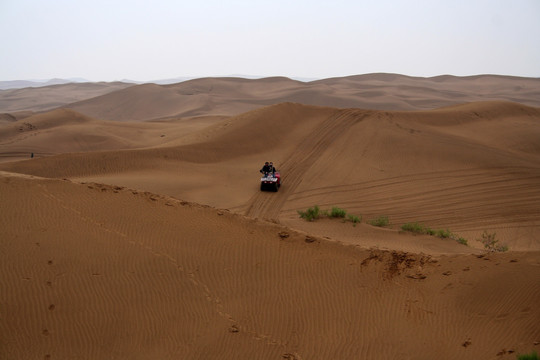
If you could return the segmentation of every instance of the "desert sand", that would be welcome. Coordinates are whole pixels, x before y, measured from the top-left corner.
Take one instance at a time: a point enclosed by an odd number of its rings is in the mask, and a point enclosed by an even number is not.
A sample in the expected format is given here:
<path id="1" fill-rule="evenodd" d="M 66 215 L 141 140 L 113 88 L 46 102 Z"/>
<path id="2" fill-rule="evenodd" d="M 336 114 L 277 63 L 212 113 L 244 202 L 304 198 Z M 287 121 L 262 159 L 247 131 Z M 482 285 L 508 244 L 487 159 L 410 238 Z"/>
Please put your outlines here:
<path id="1" fill-rule="evenodd" d="M 515 359 L 517 354 L 540 349 L 540 108 L 528 103 L 534 79 L 495 77 L 431 78 L 440 89 L 435 97 L 408 83 L 416 79 L 396 75 L 392 87 L 403 92 L 388 91 L 370 106 L 350 107 L 326 103 L 292 90 L 290 99 L 284 89 L 292 80 L 274 77 L 260 83 L 259 93 L 242 80 L 202 79 L 202 83 L 224 93 L 233 93 L 237 100 L 229 102 L 207 94 L 186 102 L 171 94 L 185 83 L 163 86 L 149 84 L 131 87 L 18 119 L 8 111 L 0 125 L 0 280 L 0 358 L 243 359 Z M 296 213 L 315 205 L 327 210 L 335 205 L 363 218 L 360 224 L 325 218 L 309 223 Z M 284 179 L 278 193 L 259 191 L 259 170 L 265 160 L 273 160 Z M 401 224 L 417 221 L 434 229 L 447 229 L 467 240 L 468 246 L 448 238 L 402 232 Z M 358 78 L 320 80 L 315 86 L 329 86 L 333 98 L 345 102 L 355 97 L 344 84 Z M 486 252 L 479 240 L 485 230 L 510 248 L 507 252 Z M 386 215 L 391 223 L 383 228 L 370 225 L 368 221 Z M 390 82 L 389 75 L 363 76 L 366 81 Z M 522 82 L 522 98 L 516 96 L 515 80 Z M 490 89 L 489 99 L 480 93 L 480 88 Z M 515 95 L 495 96 L 511 88 Z M 415 108 L 395 109 L 399 102 Z M 277 96 L 268 104 L 270 92 Z M 356 95 L 367 104 L 371 99 Z"/>

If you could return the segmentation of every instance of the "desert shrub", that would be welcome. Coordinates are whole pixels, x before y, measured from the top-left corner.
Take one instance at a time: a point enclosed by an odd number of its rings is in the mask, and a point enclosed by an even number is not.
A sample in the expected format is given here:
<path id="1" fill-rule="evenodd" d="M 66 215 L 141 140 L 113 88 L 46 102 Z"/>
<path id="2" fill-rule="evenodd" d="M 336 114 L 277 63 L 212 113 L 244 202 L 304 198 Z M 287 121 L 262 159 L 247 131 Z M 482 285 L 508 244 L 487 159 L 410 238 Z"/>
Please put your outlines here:
<path id="1" fill-rule="evenodd" d="M 346 214 L 346 210 L 336 207 L 332 207 L 331 211 L 329 215 L 330 217 L 335 218 L 345 218 Z"/>
<path id="2" fill-rule="evenodd" d="M 483 244 L 485 249 L 490 252 L 503 252 L 508 251 L 508 246 L 499 244 L 499 240 L 495 238 L 496 234 L 497 233 L 489 233 L 485 230 L 482 235 L 482 238 L 477 241 L 479 241 Z"/>
<path id="3" fill-rule="evenodd" d="M 361 222 L 361 217 L 360 217 L 350 214 L 347 215 L 348 220 L 352 222 L 354 227 L 356 224 Z"/>
<path id="4" fill-rule="evenodd" d="M 401 230 L 419 234 L 426 234 L 432 236 L 436 236 L 442 238 L 449 238 L 455 240 L 459 243 L 464 245 L 468 245 L 467 240 L 454 234 L 448 229 L 444 230 L 434 230 L 423 225 L 417 222 L 407 223 L 401 226 Z"/>
<path id="5" fill-rule="evenodd" d="M 441 238 L 450 238 L 454 237 L 450 230 L 446 229 L 447 230 L 437 230 L 435 235 Z"/>
<path id="6" fill-rule="evenodd" d="M 319 218 L 320 214 L 320 210 L 317 204 L 313 207 L 308 208 L 306 211 L 297 211 L 300 216 L 300 217 L 308 221 L 314 221 L 314 220 Z"/>
<path id="7" fill-rule="evenodd" d="M 421 234 L 425 233 L 425 228 L 423 225 L 416 222 L 412 223 L 407 223 L 405 224 L 400 228 L 404 231 L 406 231 Z"/>
<path id="8" fill-rule="evenodd" d="M 381 227 L 387 226 L 389 224 L 389 220 L 387 216 L 380 216 L 379 218 L 373 219 L 368 222 L 371 225 Z"/>
<path id="9" fill-rule="evenodd" d="M 318 205 L 313 206 L 304 211 L 298 210 L 297 212 L 299 216 L 307 221 L 313 221 L 322 217 L 337 218 L 342 218 L 344 222 L 349 221 L 353 222 L 353 226 L 356 226 L 356 224 L 361 222 L 361 216 L 359 217 L 351 214 L 347 214 L 347 211 L 338 207 L 334 207 L 330 210 L 321 210 Z"/>
<path id="10" fill-rule="evenodd" d="M 450 230 L 434 230 L 423 225 L 417 222 L 412 223 L 408 223 L 404 224 L 401 228 L 402 230 L 419 234 L 425 234 L 433 236 L 437 236 L 441 238 L 453 238 L 454 236 Z"/>
<path id="11" fill-rule="evenodd" d="M 517 359 L 520 360 L 537 360 L 539 359 L 538 355 L 536 351 L 533 351 L 529 354 L 527 354 L 517 355 Z"/>

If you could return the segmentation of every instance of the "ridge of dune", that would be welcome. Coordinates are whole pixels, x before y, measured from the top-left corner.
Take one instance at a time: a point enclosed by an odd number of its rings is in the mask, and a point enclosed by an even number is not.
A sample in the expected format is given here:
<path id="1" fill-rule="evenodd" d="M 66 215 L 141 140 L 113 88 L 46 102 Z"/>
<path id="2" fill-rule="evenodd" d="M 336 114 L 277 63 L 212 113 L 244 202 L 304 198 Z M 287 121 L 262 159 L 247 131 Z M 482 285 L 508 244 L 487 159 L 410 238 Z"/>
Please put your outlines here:
<path id="1" fill-rule="evenodd" d="M 120 358 L 209 358 L 234 359 L 245 357 L 265 359 L 284 358 L 363 358 L 474 359 L 482 357 L 513 359 L 515 355 L 537 349 L 540 290 L 537 282 L 540 266 L 537 252 L 478 255 L 433 256 L 348 246 L 279 225 L 255 220 L 230 212 L 126 187 L 24 176 L 2 172 L 0 176 L 0 212 L 0 271 L 2 315 L 0 326 L 2 353 L 8 358 L 40 358 L 107 357 L 113 354 Z"/>
<path id="2" fill-rule="evenodd" d="M 47 112 L 35 114 L 25 119 L 33 124 L 38 127 L 47 129 L 53 127 L 59 127 L 64 125 L 79 124 L 87 122 L 94 121 L 91 117 L 85 115 L 77 112 L 70 109 L 61 108 Z"/>
<path id="3" fill-rule="evenodd" d="M 255 110 L 223 120 L 193 132 L 180 140 L 139 149 L 64 154 L 27 161 L 1 164 L 0 169 L 48 177 L 89 180 L 130 186 L 224 208 L 256 218 L 264 218 L 304 230 L 311 225 L 298 220 L 297 211 L 315 205 L 328 207 L 339 206 L 362 216 L 367 220 L 381 216 L 389 216 L 395 229 L 407 222 L 421 222 L 431 227 L 449 229 L 469 239 L 471 247 L 481 247 L 477 241 L 483 231 L 494 232 L 514 250 L 540 250 L 540 149 L 538 143 L 540 113 L 538 109 L 506 102 L 483 102 L 430 111 L 412 112 L 394 112 L 356 109 L 340 109 L 284 103 Z M 284 185 L 277 194 L 259 192 L 257 172 L 261 161 L 274 160 L 283 175 Z M 362 244 L 364 240 L 360 234 L 346 234 L 337 229 L 346 242 Z M 336 231 L 334 225 L 324 231 Z"/>
<path id="4" fill-rule="evenodd" d="M 301 137 L 304 132 L 315 127 L 330 114 L 336 112 L 336 109 L 306 106 L 298 104 L 286 103 L 252 111 L 220 122 L 191 134 L 186 141 L 187 145 L 152 147 L 127 151 L 113 151 L 85 152 L 41 158 L 31 162 L 24 161 L 17 164 L 6 164 L 5 167 L 20 172 L 49 177 L 67 177 L 93 174 L 94 171 L 102 173 L 131 170 L 148 166 L 155 169 L 155 160 L 175 161 L 185 161 L 195 163 L 212 163 L 265 152 L 270 148 L 281 156 L 294 145 L 297 137 Z"/>
<path id="5" fill-rule="evenodd" d="M 94 97 L 128 87 L 133 86 L 133 84 L 118 82 L 98 82 L 90 83 L 86 82 L 84 83 L 73 83 L 52 85 L 40 87 L 30 87 L 18 89 L 0 90 L 0 112 L 36 111 L 45 111 L 64 106 L 77 101 Z"/>
<path id="6" fill-rule="evenodd" d="M 19 120 L 12 117 L 10 121 L 0 128 L 0 161 L 4 162 L 27 158 L 32 154 L 37 158 L 68 153 L 86 153 L 98 151 L 134 149 L 158 146 L 178 141 L 189 134 L 216 122 L 222 121 L 223 117 L 202 117 L 195 119 L 175 119 L 159 122 L 132 123 L 105 121 L 92 118 L 70 109 L 63 108 L 29 116 Z"/>
<path id="7" fill-rule="evenodd" d="M 383 110 L 427 110 L 474 101 L 492 101 L 497 100 L 517 102 L 530 106 L 540 106 L 540 79 L 492 75 L 460 77 L 446 75 L 432 78 L 425 78 L 383 73 L 359 75 L 302 82 L 283 77 L 274 77 L 258 79 L 228 78 L 201 78 L 168 85 L 145 84 L 128 86 L 124 84 L 70 84 L 71 88 L 56 88 L 22 89 L 11 92 L 0 92 L 0 112 L 12 112 L 18 110 L 47 110 L 55 100 L 58 107 L 69 107 L 88 116 L 105 120 L 124 121 L 142 121 L 176 117 L 186 117 L 214 115 L 225 116 L 237 115 L 260 107 L 286 102 L 294 102 L 311 105 L 345 108 L 361 108 Z M 39 105 L 54 95 L 48 107 Z M 66 101 L 70 96 L 78 96 L 71 101 Z M 97 90 L 90 87 L 97 86 Z"/>
<path id="8" fill-rule="evenodd" d="M 483 115 L 484 116 L 490 115 L 488 116 L 502 117 L 517 113 L 521 114 L 534 115 L 538 115 L 539 108 L 508 101 L 479 101 L 475 102 L 469 102 L 433 109 L 433 111 L 444 112 L 457 112 L 458 114 L 469 113 L 473 113 L 477 116 Z M 416 112 L 410 112 L 416 114 Z"/>

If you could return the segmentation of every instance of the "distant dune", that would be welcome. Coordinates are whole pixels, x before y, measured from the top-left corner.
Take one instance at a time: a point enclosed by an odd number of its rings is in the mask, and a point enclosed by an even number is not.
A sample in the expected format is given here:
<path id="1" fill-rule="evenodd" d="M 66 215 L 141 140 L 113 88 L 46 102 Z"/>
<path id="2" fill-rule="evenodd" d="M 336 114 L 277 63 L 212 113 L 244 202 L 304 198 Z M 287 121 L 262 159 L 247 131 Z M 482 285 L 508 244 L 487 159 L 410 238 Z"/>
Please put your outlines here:
<path id="1" fill-rule="evenodd" d="M 145 84 L 137 85 L 122 83 L 88 83 L 61 85 L 39 88 L 0 91 L 0 113 L 24 110 L 40 111 L 60 107 L 69 107 L 88 116 L 103 120 L 136 121 L 165 118 L 216 115 L 236 115 L 263 106 L 286 102 L 293 102 L 311 105 L 345 108 L 356 108 L 386 110 L 428 110 L 467 102 L 500 100 L 516 102 L 531 106 L 540 107 L 540 79 L 490 75 L 465 77 L 443 76 L 428 78 L 412 77 L 394 74 L 368 74 L 362 75 L 303 82 L 280 77 L 257 79 L 229 78 L 201 78 L 168 85 Z"/>
<path id="2" fill-rule="evenodd" d="M 540 350 L 540 282 L 540 107 L 526 103 L 535 97 L 538 80 L 489 76 L 418 79 L 388 73 L 302 83 L 284 78 L 246 79 L 203 79 L 165 86 L 150 84 L 126 88 L 53 110 L 18 118 L 7 111 L 0 119 L 0 284 L 5 291 L 0 292 L 0 349 L 4 358 L 132 358 L 383 359 L 516 359 L 516 354 Z M 322 210 L 336 206 L 362 218 L 360 225 L 326 218 L 311 222 L 300 219 L 297 212 L 318 204 Z M 259 191 L 259 168 L 271 159 L 282 173 L 283 184 L 277 193 Z M 402 232 L 401 225 L 414 222 L 467 239 L 468 247 L 453 239 Z M 487 254 L 479 240 L 484 230 L 509 248 L 508 252 Z M 384 215 L 390 223 L 381 229 L 368 222 Z M 501 100 L 505 96 L 519 98 L 520 102 Z M 363 100 L 367 106 L 344 105 Z"/>
<path id="3" fill-rule="evenodd" d="M 23 88 L 34 87 L 43 87 L 47 86 L 65 84 L 73 83 L 90 82 L 83 78 L 72 78 L 68 79 L 54 78 L 53 79 L 39 80 L 20 80 L 4 81 L 0 81 L 0 90 L 18 89 Z"/>
<path id="4" fill-rule="evenodd" d="M 236 115 L 266 105 L 271 105 L 284 102 L 293 102 L 311 105 L 345 108 L 356 108 L 390 110 L 426 110 L 473 101 L 500 100 L 512 101 L 531 106 L 540 106 L 540 79 L 493 76 L 489 75 L 463 78 L 450 76 L 430 78 L 416 78 L 392 74 L 371 74 L 321 80 L 306 83 L 280 77 L 260 79 L 220 78 L 197 79 L 166 86 L 151 84 L 140 85 L 96 98 L 86 100 L 68 106 L 77 111 L 96 118 L 121 121 L 132 120 L 136 121 L 169 117 L 181 117 L 207 115 Z"/>
<path id="5" fill-rule="evenodd" d="M 65 106 L 70 103 L 91 98 L 111 92 L 126 88 L 134 85 L 129 83 L 116 82 L 110 83 L 73 83 L 54 85 L 39 87 L 29 87 L 17 89 L 4 90 L 0 90 L 0 113 L 4 113 L 22 111 L 43 111 Z"/>

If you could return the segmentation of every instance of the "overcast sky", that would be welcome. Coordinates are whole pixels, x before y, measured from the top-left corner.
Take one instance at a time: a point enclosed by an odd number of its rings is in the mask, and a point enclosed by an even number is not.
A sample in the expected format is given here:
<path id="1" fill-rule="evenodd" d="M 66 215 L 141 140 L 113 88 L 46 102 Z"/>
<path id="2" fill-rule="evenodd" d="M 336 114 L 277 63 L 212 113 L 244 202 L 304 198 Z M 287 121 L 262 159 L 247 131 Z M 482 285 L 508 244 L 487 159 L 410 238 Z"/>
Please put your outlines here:
<path id="1" fill-rule="evenodd" d="M 378 72 L 397 73 L 414 76 L 497 74 L 533 77 L 540 77 L 540 0 L 335 0 L 331 1 L 305 0 L 176 0 L 129 1 L 115 0 L 0 0 L 0 80 L 64 78 L 80 77 L 93 81 L 106 81 L 129 79 L 146 81 L 185 76 L 201 77 L 235 75 L 277 76 L 323 78 Z"/>

